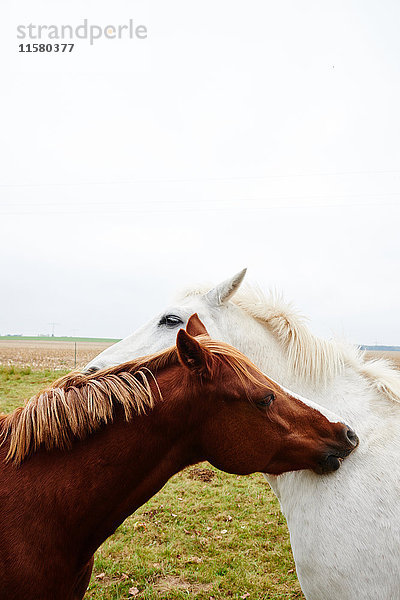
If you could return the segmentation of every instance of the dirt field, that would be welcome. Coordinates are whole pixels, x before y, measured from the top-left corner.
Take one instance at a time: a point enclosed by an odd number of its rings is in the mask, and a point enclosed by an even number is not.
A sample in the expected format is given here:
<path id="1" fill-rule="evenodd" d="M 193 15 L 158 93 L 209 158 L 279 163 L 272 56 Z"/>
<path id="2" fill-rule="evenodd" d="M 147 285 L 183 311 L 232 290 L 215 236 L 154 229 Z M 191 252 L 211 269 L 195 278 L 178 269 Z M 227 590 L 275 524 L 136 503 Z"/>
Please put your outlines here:
<path id="1" fill-rule="evenodd" d="M 50 370 L 63 369 L 73 369 L 75 366 L 75 342 L 71 341 L 60 341 L 42 340 L 38 341 L 18 340 L 0 340 L 0 365 L 30 366 L 34 370 L 52 369 Z M 76 367 L 79 368 L 83 366 L 103 350 L 112 344 L 108 342 L 78 342 L 76 344 L 77 353 L 76 362 Z M 383 356 L 387 358 L 395 365 L 400 368 L 400 352 L 366 352 L 368 358 L 378 358 Z"/>
<path id="2" fill-rule="evenodd" d="M 75 369 L 75 342 L 71 341 L 53 341 L 47 340 L 39 341 L 17 340 L 0 340 L 0 365 L 30 366 L 34 370 L 52 369 L 50 370 L 63 369 Z M 76 367 L 79 368 L 83 366 L 103 350 L 111 345 L 111 343 L 105 342 L 76 342 Z"/>
<path id="3" fill-rule="evenodd" d="M 393 365 L 394 366 L 400 369 L 400 352 L 398 351 L 367 351 L 366 354 L 368 358 L 381 358 L 383 357 L 389 360 Z"/>

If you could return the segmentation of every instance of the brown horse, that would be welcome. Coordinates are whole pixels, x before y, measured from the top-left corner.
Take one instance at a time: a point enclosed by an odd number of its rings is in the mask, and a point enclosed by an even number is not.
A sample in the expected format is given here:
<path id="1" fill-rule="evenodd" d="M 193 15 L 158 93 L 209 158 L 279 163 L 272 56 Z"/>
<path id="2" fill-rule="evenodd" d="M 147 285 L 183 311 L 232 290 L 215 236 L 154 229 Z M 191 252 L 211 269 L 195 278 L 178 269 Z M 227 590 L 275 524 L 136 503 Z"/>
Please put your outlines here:
<path id="1" fill-rule="evenodd" d="M 79 600 L 83 598 L 91 575 L 94 551 L 125 519 L 159 490 L 171 476 L 189 464 L 207 460 L 220 469 L 233 473 L 246 474 L 257 471 L 279 474 L 287 470 L 312 469 L 320 473 L 338 469 L 340 459 L 348 455 L 357 444 L 357 437 L 346 425 L 331 420 L 263 375 L 246 357 L 230 346 L 211 339 L 195 314 L 184 329 L 178 332 L 176 348 L 89 375 L 75 373 L 68 375 L 12 413 L 0 416 L 0 600 Z"/>

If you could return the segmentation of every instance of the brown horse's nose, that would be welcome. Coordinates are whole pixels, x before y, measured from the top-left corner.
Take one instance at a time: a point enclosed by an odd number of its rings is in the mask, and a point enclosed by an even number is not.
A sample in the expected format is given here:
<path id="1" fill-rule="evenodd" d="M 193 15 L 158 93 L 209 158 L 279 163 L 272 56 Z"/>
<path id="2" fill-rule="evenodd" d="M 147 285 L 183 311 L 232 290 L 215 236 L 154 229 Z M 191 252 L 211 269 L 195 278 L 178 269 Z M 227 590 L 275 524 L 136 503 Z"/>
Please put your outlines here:
<path id="1" fill-rule="evenodd" d="M 359 443 L 359 439 L 355 432 L 349 427 L 348 426 L 345 433 L 347 441 L 355 448 L 357 447 Z"/>

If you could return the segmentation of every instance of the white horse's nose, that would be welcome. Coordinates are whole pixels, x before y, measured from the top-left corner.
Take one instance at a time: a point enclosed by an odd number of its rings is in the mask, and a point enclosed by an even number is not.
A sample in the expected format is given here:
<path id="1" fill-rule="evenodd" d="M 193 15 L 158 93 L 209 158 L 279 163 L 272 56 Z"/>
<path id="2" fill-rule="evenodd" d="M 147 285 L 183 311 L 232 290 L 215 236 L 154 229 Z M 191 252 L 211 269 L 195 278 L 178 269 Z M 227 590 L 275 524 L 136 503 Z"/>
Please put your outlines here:
<path id="1" fill-rule="evenodd" d="M 92 365 L 94 366 L 85 367 L 82 369 L 82 373 L 86 375 L 90 375 L 100 370 L 100 366 L 96 366 Z"/>

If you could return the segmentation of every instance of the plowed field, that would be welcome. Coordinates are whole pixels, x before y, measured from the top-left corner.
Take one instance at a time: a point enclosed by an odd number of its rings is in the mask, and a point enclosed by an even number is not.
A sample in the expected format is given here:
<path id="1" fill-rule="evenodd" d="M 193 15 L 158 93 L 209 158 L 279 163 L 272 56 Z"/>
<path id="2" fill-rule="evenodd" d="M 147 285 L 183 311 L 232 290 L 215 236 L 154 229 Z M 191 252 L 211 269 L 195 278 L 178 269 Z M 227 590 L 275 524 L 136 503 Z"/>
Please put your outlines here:
<path id="1" fill-rule="evenodd" d="M 52 370 L 63 369 L 75 369 L 75 342 L 71 341 L 57 341 L 45 340 L 41 341 L 21 340 L 0 340 L 0 365 L 30 366 L 33 370 L 41 370 L 48 369 Z M 111 342 L 81 342 L 79 340 L 76 344 L 76 368 L 82 367 L 103 350 L 111 345 Z"/>

